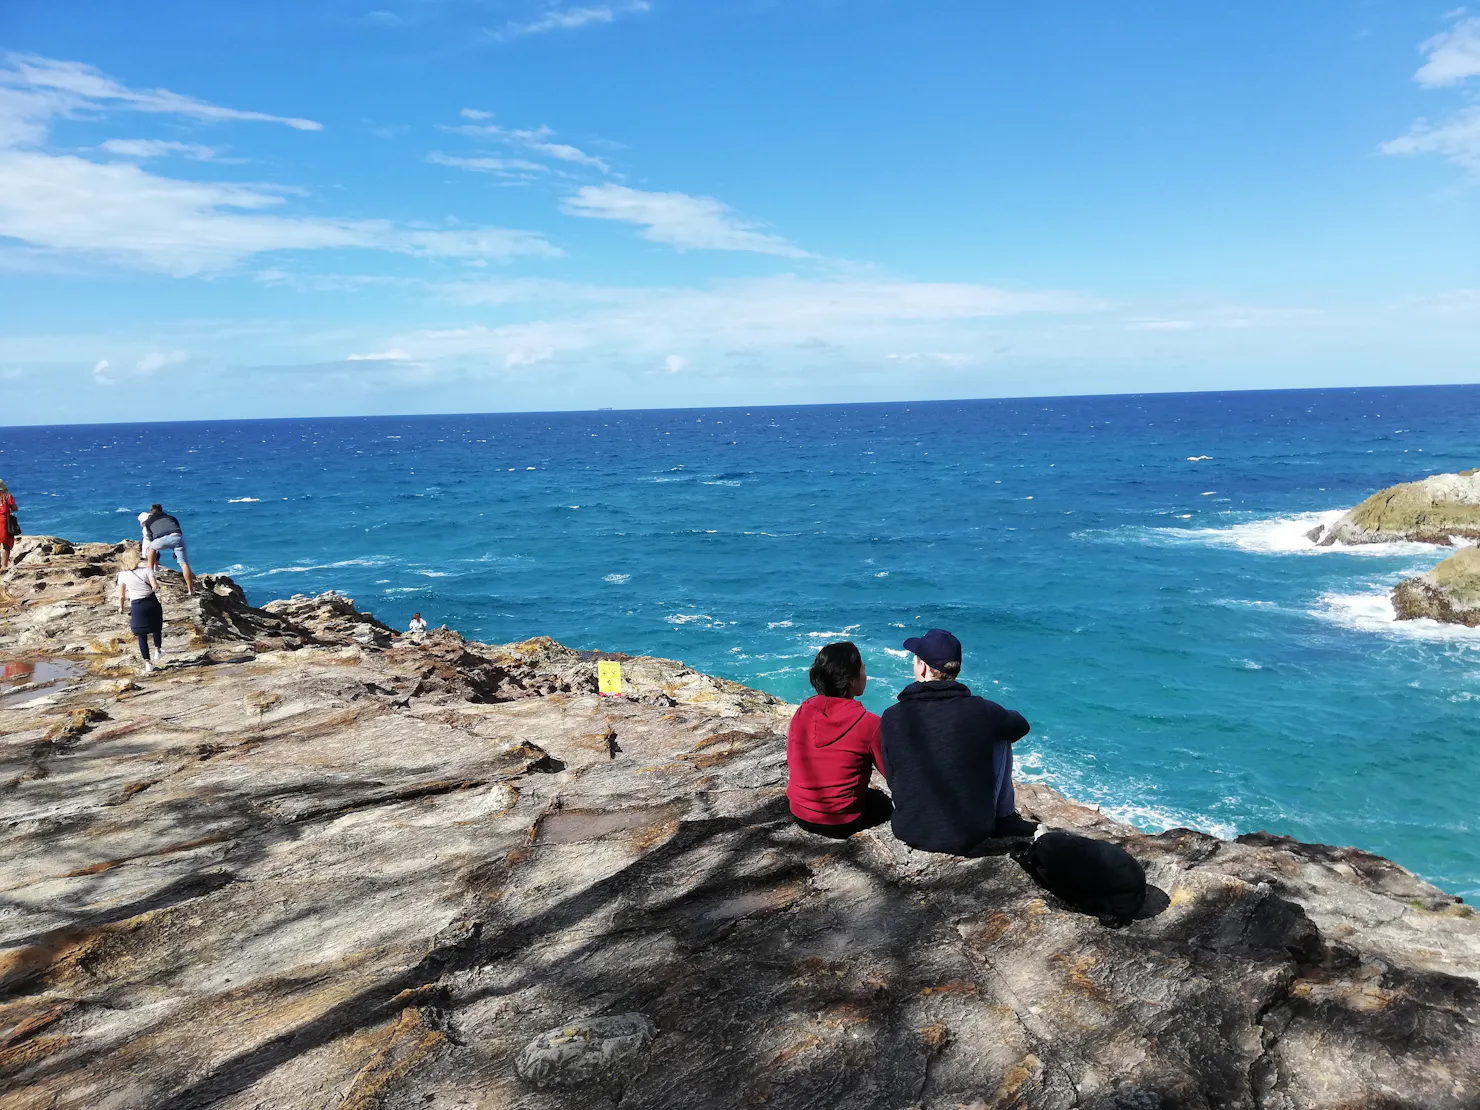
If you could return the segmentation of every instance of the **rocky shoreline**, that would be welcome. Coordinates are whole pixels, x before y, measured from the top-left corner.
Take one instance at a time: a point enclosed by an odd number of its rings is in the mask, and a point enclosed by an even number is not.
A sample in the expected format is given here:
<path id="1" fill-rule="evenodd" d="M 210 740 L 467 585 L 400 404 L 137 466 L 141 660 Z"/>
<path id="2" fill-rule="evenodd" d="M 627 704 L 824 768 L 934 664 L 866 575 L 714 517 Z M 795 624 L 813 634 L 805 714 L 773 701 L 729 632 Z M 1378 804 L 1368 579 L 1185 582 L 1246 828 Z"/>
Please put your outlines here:
<path id="1" fill-rule="evenodd" d="M 1452 474 L 1441 474 L 1378 491 L 1328 526 L 1319 525 L 1306 534 L 1308 539 L 1322 547 L 1393 542 L 1429 543 L 1442 548 L 1454 548 L 1457 542 L 1480 544 L 1480 468 Z M 1428 619 L 1475 628 L 1480 625 L 1480 549 L 1466 546 L 1428 572 L 1399 582 L 1389 593 L 1397 620 Z"/>
<path id="2" fill-rule="evenodd" d="M 914 853 L 877 828 L 839 844 L 801 834 L 784 815 L 786 703 L 667 660 L 573 651 L 547 639 L 487 646 L 442 630 L 414 645 L 336 594 L 251 606 L 231 579 L 207 575 L 192 602 L 166 572 L 168 669 L 140 676 L 110 593 L 118 546 L 26 537 L 0 583 L 0 817 L 0 1108 L 613 1108 L 731 1107 L 1120 1108 L 1476 1107 L 1480 1077 L 1480 919 L 1466 906 L 1380 856 L 1256 833 L 1229 842 L 1186 829 L 1146 836 L 1036 785 L 1020 801 L 1046 823 L 1116 841 L 1140 858 L 1155 889 L 1141 920 L 1115 931 L 1054 901 L 1005 854 L 968 859 Z M 620 661 L 626 696 L 597 696 L 597 659 Z"/>

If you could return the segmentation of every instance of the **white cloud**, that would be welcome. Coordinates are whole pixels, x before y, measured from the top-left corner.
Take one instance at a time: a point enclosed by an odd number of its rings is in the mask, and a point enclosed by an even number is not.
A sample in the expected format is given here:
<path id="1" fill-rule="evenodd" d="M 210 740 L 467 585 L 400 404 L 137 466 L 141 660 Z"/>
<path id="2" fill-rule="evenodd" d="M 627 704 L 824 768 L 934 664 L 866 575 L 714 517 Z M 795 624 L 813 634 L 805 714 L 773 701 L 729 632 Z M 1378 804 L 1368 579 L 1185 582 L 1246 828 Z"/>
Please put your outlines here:
<path id="1" fill-rule="evenodd" d="M 381 250 L 426 257 L 506 259 L 521 255 L 558 256 L 560 251 L 537 233 L 493 228 L 448 230 L 409 228 L 380 220 L 352 220 L 275 214 L 285 203 L 284 190 L 272 191 L 270 187 L 182 181 L 153 175 L 132 163 L 99 164 L 77 157 L 0 150 L 0 235 L 49 251 L 88 254 L 131 267 L 182 276 L 223 270 L 254 254 L 271 251 L 346 248 Z"/>
<path id="2" fill-rule="evenodd" d="M 460 111 L 460 115 L 464 118 L 475 121 L 481 121 L 493 118 L 493 113 L 472 108 L 464 108 Z"/>
<path id="3" fill-rule="evenodd" d="M 1470 107 L 1445 123 L 1433 124 L 1425 120 L 1419 120 L 1412 126 L 1407 134 L 1380 144 L 1380 151 L 1390 155 L 1436 154 L 1449 161 L 1473 171 L 1480 171 L 1480 107 Z"/>
<path id="4" fill-rule="evenodd" d="M 564 162 L 592 167 L 604 173 L 611 172 L 607 162 L 570 144 L 550 141 L 557 133 L 545 125 L 535 129 L 509 129 L 490 124 L 469 124 L 443 128 L 449 131 L 465 135 L 489 138 Z"/>
<path id="5" fill-rule="evenodd" d="M 1432 37 L 1420 45 L 1420 50 L 1427 55 L 1427 60 L 1416 73 L 1414 79 L 1424 86 L 1433 87 L 1458 85 L 1470 77 L 1480 76 L 1480 18 L 1460 19 L 1451 30 Z"/>
<path id="6" fill-rule="evenodd" d="M 552 359 L 556 353 L 552 346 L 545 346 L 537 349 L 531 349 L 519 347 L 508 352 L 504 360 L 505 368 L 512 368 L 535 365 Z"/>
<path id="7" fill-rule="evenodd" d="M 189 361 L 190 356 L 187 350 L 175 350 L 168 352 L 152 351 L 143 356 L 136 365 L 137 370 L 142 374 L 153 374 L 166 368 L 182 365 Z"/>
<path id="8" fill-rule="evenodd" d="M 621 15 L 649 12 L 651 6 L 648 0 L 630 0 L 628 4 L 613 6 L 605 5 L 559 8 L 553 8 L 529 22 L 509 24 L 503 33 L 508 36 L 523 36 L 561 30 L 571 30 L 595 24 L 611 24 Z"/>
<path id="9" fill-rule="evenodd" d="M 739 216 L 717 199 L 678 193 L 647 192 L 613 184 L 584 187 L 564 201 L 563 210 L 572 215 L 633 223 L 643 227 L 643 238 L 675 246 L 682 250 L 693 249 L 747 251 L 793 258 L 808 258 L 810 254 L 779 236 L 760 230 L 758 224 Z"/>
<path id="10" fill-rule="evenodd" d="M 409 361 L 411 357 L 401 350 L 389 350 L 389 351 L 360 354 L 348 354 L 346 361 Z"/>
<path id="11" fill-rule="evenodd" d="M 1480 172 L 1480 107 L 1470 106 L 1446 121 L 1435 123 L 1425 119 L 1417 120 L 1406 134 L 1378 145 L 1382 153 L 1392 155 L 1434 154 L 1471 171 Z M 1480 18 L 1460 18 L 1450 30 L 1426 40 L 1419 46 L 1428 59 L 1413 76 L 1418 83 L 1429 88 L 1459 86 L 1470 78 L 1480 76 Z M 1463 9 L 1449 14 L 1457 18 L 1463 14 Z"/>
<path id="12" fill-rule="evenodd" d="M 219 149 L 208 145 L 162 140 L 140 139 L 110 139 L 101 144 L 101 149 L 122 156 L 143 159 L 153 158 L 176 154 L 196 161 L 213 161 L 220 155 Z"/>
<path id="13" fill-rule="evenodd" d="M 30 55 L 7 54 L 0 66 L 0 145 L 17 145 L 38 142 L 45 136 L 47 123 L 54 118 L 75 116 L 91 111 L 120 109 L 147 113 L 175 115 L 210 122 L 240 121 L 276 123 L 307 131 L 322 130 L 322 124 L 311 120 L 228 108 L 162 89 L 136 90 L 117 82 L 94 67 L 78 62 L 63 61 Z"/>
<path id="14" fill-rule="evenodd" d="M 516 158 L 472 157 L 449 156 L 435 151 L 425 156 L 429 163 L 511 178 L 527 179 L 534 174 L 545 174 L 550 172 L 549 167 L 543 164 Z"/>
<path id="15" fill-rule="evenodd" d="M 1022 292 L 966 283 L 819 281 L 782 277 L 725 282 L 706 289 L 580 286 L 551 282 L 506 282 L 448 287 L 453 300 L 461 304 L 533 305 L 526 321 L 498 326 L 471 323 L 461 327 L 418 330 L 385 338 L 382 345 L 430 365 L 473 372 L 505 371 L 531 365 L 530 351 L 547 358 L 580 353 L 592 365 L 658 369 L 673 374 L 689 368 L 699 351 L 719 358 L 735 350 L 767 355 L 769 359 L 835 365 L 842 361 L 884 364 L 889 350 L 934 351 L 909 357 L 948 367 L 977 361 L 976 347 L 1006 320 L 1040 314 L 1095 314 L 1105 307 L 1093 298 L 1059 292 Z"/>

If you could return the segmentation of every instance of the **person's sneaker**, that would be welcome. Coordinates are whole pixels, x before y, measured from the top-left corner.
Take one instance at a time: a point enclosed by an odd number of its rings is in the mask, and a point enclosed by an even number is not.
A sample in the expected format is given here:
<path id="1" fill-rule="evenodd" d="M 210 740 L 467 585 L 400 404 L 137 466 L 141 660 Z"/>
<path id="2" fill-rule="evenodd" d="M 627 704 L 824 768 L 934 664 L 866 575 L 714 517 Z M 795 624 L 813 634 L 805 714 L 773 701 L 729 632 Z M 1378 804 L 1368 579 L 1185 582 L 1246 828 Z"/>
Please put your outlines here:
<path id="1" fill-rule="evenodd" d="M 143 671 L 147 674 L 153 673 L 155 669 L 154 664 L 148 660 L 145 660 L 143 664 Z"/>
<path id="2" fill-rule="evenodd" d="M 1033 837 L 1037 831 L 1038 823 L 1024 818 L 1016 813 L 997 818 L 994 828 L 994 837 L 1001 838 Z"/>
<path id="3" fill-rule="evenodd" d="M 158 668 L 163 668 L 166 664 L 166 652 L 162 648 L 156 649 L 154 665 Z"/>

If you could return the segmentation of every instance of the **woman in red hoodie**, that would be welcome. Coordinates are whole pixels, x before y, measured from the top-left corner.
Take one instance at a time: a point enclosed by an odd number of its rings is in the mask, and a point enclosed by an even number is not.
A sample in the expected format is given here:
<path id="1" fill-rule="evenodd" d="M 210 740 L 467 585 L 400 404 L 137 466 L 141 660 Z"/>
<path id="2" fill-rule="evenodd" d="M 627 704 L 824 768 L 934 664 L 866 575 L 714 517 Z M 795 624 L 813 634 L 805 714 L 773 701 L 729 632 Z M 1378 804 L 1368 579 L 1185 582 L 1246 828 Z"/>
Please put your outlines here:
<path id="1" fill-rule="evenodd" d="M 808 673 L 817 695 L 803 702 L 792 719 L 788 736 L 788 801 L 793 818 L 802 829 L 838 840 L 888 820 L 893 810 L 888 794 L 867 787 L 873 767 L 885 774 L 880 745 L 879 718 L 854 700 L 866 689 L 867 677 L 860 653 L 853 643 L 844 641 L 823 646 Z"/>

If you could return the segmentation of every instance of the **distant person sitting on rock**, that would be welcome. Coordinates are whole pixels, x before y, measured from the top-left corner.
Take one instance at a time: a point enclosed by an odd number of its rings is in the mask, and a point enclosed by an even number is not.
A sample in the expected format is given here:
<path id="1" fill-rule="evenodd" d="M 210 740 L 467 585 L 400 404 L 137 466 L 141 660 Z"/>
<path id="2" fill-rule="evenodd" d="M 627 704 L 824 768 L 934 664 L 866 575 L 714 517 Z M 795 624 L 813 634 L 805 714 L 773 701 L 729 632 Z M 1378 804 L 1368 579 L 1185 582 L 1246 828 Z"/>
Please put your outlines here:
<path id="1" fill-rule="evenodd" d="M 163 666 L 165 655 L 162 647 L 163 613 L 158 596 L 158 583 L 152 568 L 142 565 L 139 553 L 131 547 L 126 549 L 120 560 L 121 571 L 117 576 L 119 610 L 124 613 L 126 605 L 130 616 L 130 629 L 136 635 L 145 673 L 153 672 L 155 666 L 150 657 L 149 638 L 153 638 L 158 665 Z"/>
<path id="2" fill-rule="evenodd" d="M 930 629 L 924 636 L 907 639 L 903 647 L 914 654 L 915 682 L 905 688 L 881 717 L 881 748 L 887 765 L 894 806 L 892 825 L 896 838 L 920 850 L 964 855 L 988 838 L 1032 836 L 1037 825 L 1017 815 L 1012 782 L 1012 745 L 1030 731 L 1024 716 L 971 693 L 958 679 L 963 654 L 959 639 L 943 629 Z"/>
<path id="3" fill-rule="evenodd" d="M 147 513 L 140 513 L 139 518 L 143 532 L 143 546 L 147 556 L 147 564 L 151 570 L 158 566 L 160 552 L 167 549 L 173 552 L 183 574 L 188 595 L 194 595 L 194 579 L 188 562 L 186 546 L 183 531 L 177 518 L 164 512 L 161 505 L 156 502 Z"/>
<path id="4" fill-rule="evenodd" d="M 789 727 L 787 754 L 788 772 L 787 798 L 794 820 L 803 830 L 839 840 L 888 820 L 892 809 L 888 795 L 868 786 L 872 769 L 877 766 L 882 776 L 885 771 L 880 749 L 879 718 L 855 700 L 866 688 L 867 676 L 860 652 L 851 641 L 825 645 L 818 653 L 808 675 L 816 694 L 800 704 Z"/>
<path id="5" fill-rule="evenodd" d="M 415 612 L 409 623 L 408 630 L 410 637 L 413 642 L 420 642 L 424 637 L 428 627 L 428 622 L 424 620 L 419 612 Z"/>
<path id="6" fill-rule="evenodd" d="M 3 480 L 0 480 L 0 570 L 7 569 L 10 564 L 11 551 L 20 533 L 18 520 L 16 515 L 18 506 Z"/>

